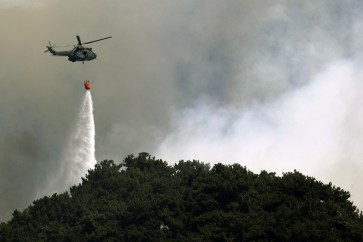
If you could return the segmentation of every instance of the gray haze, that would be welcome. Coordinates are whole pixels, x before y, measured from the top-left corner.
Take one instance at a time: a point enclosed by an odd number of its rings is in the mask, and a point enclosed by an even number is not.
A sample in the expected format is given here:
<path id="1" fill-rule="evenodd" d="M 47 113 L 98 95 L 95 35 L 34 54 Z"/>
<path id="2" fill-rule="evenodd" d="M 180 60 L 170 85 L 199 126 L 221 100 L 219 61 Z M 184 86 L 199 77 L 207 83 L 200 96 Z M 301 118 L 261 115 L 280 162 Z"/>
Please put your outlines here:
<path id="1" fill-rule="evenodd" d="M 339 1 L 319 0 L 309 3 L 286 0 L 282 1 L 157 0 L 102 1 L 40 0 L 0 0 L 1 57 L 0 62 L 0 220 L 8 219 L 14 209 L 22 209 L 41 196 L 61 167 L 68 140 L 75 125 L 83 96 L 83 80 L 91 80 L 96 130 L 96 160 L 113 159 L 118 163 L 128 154 L 146 151 L 172 163 L 180 159 L 200 159 L 206 162 L 240 163 L 253 170 L 266 169 L 281 172 L 296 169 L 349 190 L 356 205 L 363 207 L 361 172 L 363 165 L 360 159 L 363 134 L 362 91 L 362 77 L 363 23 L 360 15 L 363 9 L 363 2 L 356 0 Z M 113 39 L 91 44 L 99 58 L 89 63 L 72 63 L 61 57 L 53 57 L 43 53 L 48 40 L 58 45 L 75 44 L 77 34 L 87 41 L 112 35 Z"/>

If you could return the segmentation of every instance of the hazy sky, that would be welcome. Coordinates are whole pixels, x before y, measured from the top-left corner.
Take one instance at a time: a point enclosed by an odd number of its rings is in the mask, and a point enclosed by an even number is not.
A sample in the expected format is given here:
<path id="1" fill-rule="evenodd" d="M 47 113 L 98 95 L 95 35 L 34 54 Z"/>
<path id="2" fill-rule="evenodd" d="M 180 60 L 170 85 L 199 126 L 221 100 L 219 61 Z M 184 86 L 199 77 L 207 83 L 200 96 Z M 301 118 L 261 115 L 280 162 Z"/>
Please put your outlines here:
<path id="1" fill-rule="evenodd" d="M 24 209 L 35 199 L 44 196 L 44 192 L 62 166 L 62 159 L 74 126 L 84 94 L 83 80 L 91 80 L 96 130 L 96 160 L 112 159 L 119 163 L 127 155 L 145 151 L 172 164 L 181 159 L 198 159 L 205 162 L 239 163 L 256 172 L 262 169 L 279 172 L 297 170 L 350 191 L 355 205 L 363 209 L 362 183 L 363 161 L 363 79 L 362 64 L 363 38 L 362 1 L 354 0 L 341 1 L 319 0 L 310 3 L 287 0 L 276 1 L 266 0 L 229 1 L 209 0 L 106 0 L 102 1 L 90 0 L 0 0 L 1 57 L 0 64 L 0 221 L 8 219 L 14 209 Z M 113 35 L 112 39 L 90 44 L 98 58 L 84 64 L 68 62 L 64 57 L 53 57 L 43 52 L 48 41 L 60 45 L 76 44 L 76 35 L 80 35 L 83 42 Z"/>

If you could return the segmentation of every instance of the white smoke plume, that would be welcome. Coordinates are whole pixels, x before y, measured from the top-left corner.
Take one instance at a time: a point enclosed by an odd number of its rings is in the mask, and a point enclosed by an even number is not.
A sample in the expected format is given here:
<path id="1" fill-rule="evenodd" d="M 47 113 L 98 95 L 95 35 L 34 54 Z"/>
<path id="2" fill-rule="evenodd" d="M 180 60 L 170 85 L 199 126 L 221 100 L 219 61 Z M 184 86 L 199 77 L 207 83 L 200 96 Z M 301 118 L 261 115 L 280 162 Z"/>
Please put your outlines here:
<path id="1" fill-rule="evenodd" d="M 42 0 L 0 0 L 0 8 L 5 8 L 5 9 L 17 7 L 27 8 L 29 9 L 42 7 L 45 5 L 46 1 Z"/>
<path id="2" fill-rule="evenodd" d="M 121 162 L 126 155 L 146 151 L 163 159 L 201 159 L 205 161 L 240 162 L 250 169 L 266 169 L 286 171 L 307 165 L 300 170 L 316 174 L 317 179 L 331 180 L 351 191 L 354 199 L 362 183 L 360 176 L 363 165 L 359 162 L 361 134 L 359 80 L 363 57 L 363 22 L 362 17 L 363 1 L 354 0 L 342 1 L 321 0 L 311 1 L 231 0 L 227 1 L 213 0 L 137 0 L 133 1 L 61 0 L 0 0 L 1 50 L 0 96 L 0 198 L 0 222 L 9 219 L 13 210 L 26 208 L 54 180 L 62 185 L 66 177 L 58 174 L 70 175 L 72 169 L 67 169 L 65 152 L 78 108 L 76 104 L 81 103 L 77 80 L 92 79 L 98 98 L 95 102 L 97 130 L 97 157 Z M 51 57 L 43 53 L 48 40 L 57 45 L 76 44 L 76 35 L 80 35 L 83 42 L 112 35 L 113 39 L 89 45 L 98 54 L 97 60 L 85 63 L 71 63 L 65 58 Z M 333 102 L 320 103 L 334 95 L 327 90 L 339 90 L 337 80 L 320 82 L 315 77 L 336 60 L 347 59 L 355 64 L 335 64 L 337 70 L 351 72 L 351 77 L 340 77 L 340 85 L 347 79 L 347 86 L 340 89 L 351 91 L 352 96 L 337 97 Z M 329 157 L 318 159 L 320 145 L 323 155 L 338 145 L 334 159 L 327 161 Z M 173 156 L 172 150 L 159 153 L 168 147 L 178 149 Z M 302 96 L 317 93 L 314 100 Z M 193 144 L 197 145 L 196 150 L 203 153 L 192 153 Z M 316 115 L 318 106 L 323 110 L 321 115 Z M 325 91 L 317 87 L 318 83 L 326 87 Z M 206 102 L 197 103 L 202 96 Z M 334 105 L 342 106 L 349 110 L 343 110 Z M 301 111 L 294 108 L 303 106 Z"/>
<path id="3" fill-rule="evenodd" d="M 198 159 L 205 162 L 239 163 L 256 172 L 261 170 L 274 171 L 278 173 L 296 170 L 326 182 L 332 181 L 335 185 L 340 186 L 351 192 L 352 199 L 358 207 L 363 208 L 362 185 L 359 181 L 359 175 L 363 170 L 362 164 L 363 150 L 363 111 L 361 103 L 363 96 L 362 74 L 351 62 L 340 61 L 330 65 L 327 69 L 318 75 L 306 86 L 289 92 L 273 102 L 255 105 L 249 108 L 220 107 L 216 106 L 209 100 L 200 102 L 198 106 L 185 110 L 174 118 L 174 132 L 165 139 L 158 152 L 158 156 L 173 162 L 183 159 Z"/>
<path id="4" fill-rule="evenodd" d="M 95 126 L 93 112 L 93 105 L 91 93 L 90 91 L 86 91 L 82 104 L 79 117 L 74 131 L 69 142 L 69 145 L 61 162 L 58 176 L 54 183 L 48 189 L 48 193 L 52 193 L 65 190 L 71 186 L 76 185 L 81 182 L 81 178 L 87 174 L 88 170 L 94 168 L 96 163 L 95 152 Z"/>

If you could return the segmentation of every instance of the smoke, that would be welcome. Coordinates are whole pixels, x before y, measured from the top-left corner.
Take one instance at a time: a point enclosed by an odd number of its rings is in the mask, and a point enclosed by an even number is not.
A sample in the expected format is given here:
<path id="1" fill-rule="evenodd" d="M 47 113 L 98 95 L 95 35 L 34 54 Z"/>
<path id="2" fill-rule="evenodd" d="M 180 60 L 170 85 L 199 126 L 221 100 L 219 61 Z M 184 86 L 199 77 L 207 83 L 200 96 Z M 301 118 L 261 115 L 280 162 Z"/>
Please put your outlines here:
<path id="1" fill-rule="evenodd" d="M 362 74 L 354 64 L 348 61 L 339 61 L 332 64 L 324 71 L 314 77 L 308 85 L 292 91 L 269 103 L 258 103 L 247 108 L 241 108 L 230 106 L 221 106 L 209 99 L 201 100 L 198 105 L 175 114 L 173 131 L 162 143 L 157 154 L 167 160 L 175 162 L 182 159 L 197 159 L 214 164 L 218 162 L 225 163 L 239 163 L 254 171 L 266 170 L 281 173 L 296 169 L 301 172 L 327 182 L 331 181 L 335 184 L 351 192 L 353 200 L 359 207 L 363 208 L 362 184 L 359 177 L 351 174 L 360 174 L 363 170 L 361 163 L 363 152 L 363 114 L 361 102 L 363 95 Z"/>
<path id="2" fill-rule="evenodd" d="M 45 5 L 46 1 L 42 0 L 0 0 L 0 8 L 4 8 L 7 9 L 16 7 L 20 7 L 30 9 L 43 7 Z"/>
<path id="3" fill-rule="evenodd" d="M 58 177 L 52 181 L 51 185 L 46 192 L 51 193 L 67 190 L 66 189 L 81 182 L 81 178 L 87 174 L 88 170 L 93 168 L 96 163 L 95 152 L 95 126 L 93 112 L 93 105 L 91 93 L 90 91 L 86 91 L 82 104 L 79 117 L 74 131 L 71 136 L 68 147 L 63 158 L 60 163 Z"/>
<path id="4" fill-rule="evenodd" d="M 62 190 L 65 184 L 59 177 L 79 177 L 67 165 L 64 152 L 68 149 L 70 131 L 75 127 L 74 120 L 83 97 L 79 83 L 89 78 L 93 85 L 94 103 L 97 128 L 97 156 L 100 160 L 109 159 L 120 161 L 128 154 L 146 151 L 167 160 L 171 152 L 163 150 L 174 138 L 179 148 L 174 159 L 199 158 L 197 151 L 209 149 L 212 156 L 204 161 L 244 162 L 241 152 L 232 157 L 237 148 L 255 158 L 258 149 L 269 147 L 270 151 L 263 151 L 284 160 L 296 153 L 289 164 L 268 159 L 251 162 L 249 158 L 250 169 L 288 170 L 298 163 L 303 170 L 322 174 L 316 178 L 329 180 L 333 176 L 343 187 L 356 189 L 362 181 L 359 177 L 362 165 L 356 161 L 360 155 L 360 121 L 352 107 L 359 106 L 360 95 L 356 94 L 356 101 L 351 95 L 351 106 L 334 99 L 332 103 L 341 104 L 343 110 L 335 109 L 329 113 L 320 111 L 333 120 L 317 118 L 315 128 L 323 126 L 324 134 L 315 135 L 318 140 L 338 139 L 315 147 L 309 143 L 314 132 L 313 125 L 309 124 L 310 135 L 298 131 L 297 118 L 319 116 L 304 108 L 302 113 L 293 108 L 301 102 L 305 108 L 312 103 L 300 97 L 316 89 L 315 104 L 323 101 L 328 94 L 316 86 L 317 78 L 330 70 L 329 64 L 340 70 L 350 70 L 353 76 L 347 84 L 358 93 L 359 65 L 362 61 L 363 46 L 362 1 L 354 0 L 341 1 L 317 0 L 312 3 L 287 0 L 271 1 L 169 0 L 98 1 L 94 0 L 0 0 L 0 25 L 2 30 L 0 88 L 0 160 L 0 190 L 2 199 L 0 203 L 0 221 L 9 218 L 12 211 L 29 205 L 49 183 L 54 183 L 54 191 Z M 85 63 L 72 63 L 61 57 L 53 57 L 43 53 L 48 40 L 57 45 L 76 44 L 76 35 L 80 35 L 83 42 L 112 35 L 112 39 L 90 44 L 98 59 Z M 335 152 L 347 156 L 344 163 L 334 159 L 326 163 L 326 167 L 317 172 L 322 163 L 316 165 L 302 158 L 317 160 L 320 146 L 324 155 L 335 145 L 340 147 Z M 191 145 L 182 146 L 181 137 L 195 145 L 195 154 L 180 153 L 191 149 Z M 341 59 L 349 60 L 353 63 L 331 63 Z M 338 115 L 342 115 L 344 125 L 338 125 Z M 341 129 L 341 135 L 334 127 L 333 122 Z M 236 149 L 226 144 L 240 144 Z M 325 83 L 326 90 L 335 87 Z M 302 146 L 310 147 L 306 153 Z M 325 104 L 330 111 L 333 105 Z M 191 132 L 189 140 L 185 132 Z M 350 173 L 349 179 L 342 179 Z M 282 144 L 288 145 L 285 151 Z"/>
<path id="5" fill-rule="evenodd" d="M 44 184 L 44 177 L 50 169 L 49 163 L 45 165 L 42 160 L 50 158 L 43 151 L 39 136 L 33 132 L 27 131 L 28 132 L 9 133 L 0 144 L 0 160 L 5 161 L 0 166 L 0 184 L 2 185 L 0 188 L 0 219 L 4 219 L 10 216 L 11 212 L 12 211 L 17 208 L 21 208 L 29 205 L 28 199 L 37 199 L 37 196 L 33 193 Z M 21 184 L 17 181 L 21 178 Z M 29 162 L 29 160 L 33 160 L 35 162 Z M 29 195 L 29 191 L 31 191 L 31 195 Z M 37 174 L 42 174 L 41 176 Z"/>

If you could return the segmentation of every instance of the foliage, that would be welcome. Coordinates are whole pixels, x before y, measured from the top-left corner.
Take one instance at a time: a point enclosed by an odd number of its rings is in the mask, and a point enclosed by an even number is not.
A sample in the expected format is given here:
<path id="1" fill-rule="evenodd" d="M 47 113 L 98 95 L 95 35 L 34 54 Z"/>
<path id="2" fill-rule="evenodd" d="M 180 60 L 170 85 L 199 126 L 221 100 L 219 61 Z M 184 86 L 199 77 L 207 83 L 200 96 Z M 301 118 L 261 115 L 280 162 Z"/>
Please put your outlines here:
<path id="1" fill-rule="evenodd" d="M 37 200 L 22 212 L 15 210 L 11 220 L 0 225 L 0 241 L 177 241 L 359 241 L 363 241 L 363 216 L 348 199 L 350 194 L 344 190 L 303 175 L 297 171 L 286 173 L 281 177 L 263 170 L 260 174 L 254 174 L 238 164 L 230 165 L 217 164 L 213 167 L 197 161 L 182 161 L 172 166 L 145 153 L 141 153 L 136 157 L 129 155 L 119 166 L 110 160 L 103 161 L 87 174 L 80 185 L 71 187 L 69 192 L 54 195 Z"/>

